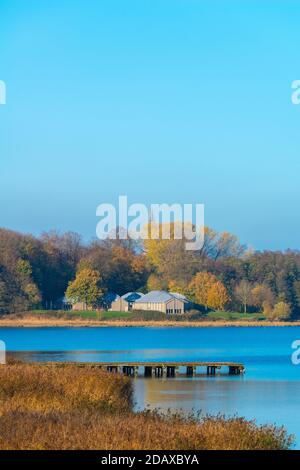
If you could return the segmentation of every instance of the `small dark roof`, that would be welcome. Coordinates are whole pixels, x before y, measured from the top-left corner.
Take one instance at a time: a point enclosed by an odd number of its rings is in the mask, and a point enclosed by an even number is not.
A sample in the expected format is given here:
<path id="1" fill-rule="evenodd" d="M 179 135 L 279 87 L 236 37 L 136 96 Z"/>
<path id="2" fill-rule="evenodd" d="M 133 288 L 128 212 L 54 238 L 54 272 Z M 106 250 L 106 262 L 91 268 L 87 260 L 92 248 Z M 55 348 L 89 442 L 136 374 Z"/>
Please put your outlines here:
<path id="1" fill-rule="evenodd" d="M 109 303 L 110 302 L 112 302 L 117 300 L 121 297 L 117 294 L 112 292 L 108 292 L 103 295 L 102 300 Z"/>
<path id="2" fill-rule="evenodd" d="M 129 292 L 125 294 L 120 298 L 128 302 L 134 302 L 141 298 L 143 295 L 142 293 L 136 292 Z"/>

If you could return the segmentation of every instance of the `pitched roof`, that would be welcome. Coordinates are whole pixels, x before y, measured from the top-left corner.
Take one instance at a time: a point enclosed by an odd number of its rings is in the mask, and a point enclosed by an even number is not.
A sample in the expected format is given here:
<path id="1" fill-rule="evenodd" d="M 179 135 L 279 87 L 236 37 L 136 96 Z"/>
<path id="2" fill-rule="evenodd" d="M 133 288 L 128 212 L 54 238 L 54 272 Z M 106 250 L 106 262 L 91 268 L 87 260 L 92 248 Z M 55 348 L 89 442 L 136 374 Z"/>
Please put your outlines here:
<path id="1" fill-rule="evenodd" d="M 187 303 L 190 303 L 190 300 L 186 298 L 187 297 L 182 294 L 176 292 L 172 292 L 169 294 L 171 294 L 178 299 L 183 301 Z"/>
<path id="2" fill-rule="evenodd" d="M 143 296 L 136 300 L 136 303 L 152 302 L 159 303 L 165 303 L 175 298 L 182 301 L 186 303 L 187 303 L 191 302 L 182 294 L 172 292 L 162 291 L 151 291 Z"/>
<path id="3" fill-rule="evenodd" d="M 141 298 L 143 295 L 142 293 L 136 292 L 129 292 L 121 296 L 122 299 L 128 302 L 134 302 Z"/>
<path id="4" fill-rule="evenodd" d="M 167 302 L 173 298 L 174 298 L 174 295 L 165 291 L 150 291 L 150 292 L 144 295 L 139 299 L 135 302 L 137 303 L 146 302 L 157 302 L 155 303 L 163 302 L 163 303 Z"/>

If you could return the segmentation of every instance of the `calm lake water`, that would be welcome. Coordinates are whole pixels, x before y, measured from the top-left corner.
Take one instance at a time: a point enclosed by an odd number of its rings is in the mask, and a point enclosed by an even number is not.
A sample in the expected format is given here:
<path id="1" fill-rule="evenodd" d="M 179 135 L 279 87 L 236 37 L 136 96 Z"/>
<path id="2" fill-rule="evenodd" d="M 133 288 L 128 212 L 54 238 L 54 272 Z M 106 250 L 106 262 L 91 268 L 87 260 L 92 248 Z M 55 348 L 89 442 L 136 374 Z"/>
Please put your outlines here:
<path id="1" fill-rule="evenodd" d="M 76 361 L 193 360 L 235 361 L 244 363 L 246 370 L 245 376 L 229 376 L 225 373 L 215 377 L 208 377 L 201 375 L 188 379 L 184 375 L 170 379 L 155 379 L 139 377 L 134 379 L 136 410 L 146 407 L 180 409 L 190 412 L 200 410 L 205 413 L 232 415 L 236 414 L 251 419 L 255 418 L 259 423 L 275 423 L 279 425 L 285 425 L 289 432 L 295 434 L 297 439 L 296 447 L 300 448 L 300 366 L 292 365 L 291 358 L 293 341 L 300 338 L 300 327 L 280 327 L 238 328 L 232 327 L 194 328 L 141 328 L 137 327 L 67 328 L 0 328 L 0 340 L 5 340 L 7 351 L 14 351 L 17 356 L 28 361 Z"/>

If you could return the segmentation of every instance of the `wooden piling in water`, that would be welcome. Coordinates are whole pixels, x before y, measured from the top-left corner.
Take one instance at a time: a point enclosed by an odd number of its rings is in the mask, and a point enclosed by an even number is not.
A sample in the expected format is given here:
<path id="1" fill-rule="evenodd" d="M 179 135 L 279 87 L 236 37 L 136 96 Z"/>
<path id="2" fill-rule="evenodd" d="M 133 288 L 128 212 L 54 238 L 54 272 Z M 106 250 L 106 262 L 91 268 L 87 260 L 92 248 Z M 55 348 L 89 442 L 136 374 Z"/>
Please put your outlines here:
<path id="1" fill-rule="evenodd" d="M 161 366 L 156 366 L 154 369 L 154 373 L 155 377 L 159 378 L 163 376 L 163 367 Z"/>
<path id="2" fill-rule="evenodd" d="M 174 366 L 167 366 L 166 371 L 166 376 L 169 377 L 175 377 L 176 369 Z"/>
<path id="3" fill-rule="evenodd" d="M 216 367 L 211 365 L 210 365 L 208 366 L 207 367 L 207 375 L 215 375 L 216 371 Z"/>
<path id="4" fill-rule="evenodd" d="M 242 372 L 244 371 L 240 368 L 242 367 L 236 366 L 229 366 L 229 374 L 232 375 L 240 375 L 241 371 Z"/>
<path id="5" fill-rule="evenodd" d="M 186 371 L 186 375 L 190 377 L 191 377 L 195 374 L 196 368 L 197 367 L 191 366 L 187 366 Z"/>
<path id="6" fill-rule="evenodd" d="M 78 367 L 97 368 L 106 370 L 112 373 L 123 372 L 124 375 L 131 376 L 137 375 L 140 367 L 144 368 L 144 377 L 166 377 L 168 378 L 175 377 L 180 367 L 186 367 L 186 376 L 191 377 L 195 375 L 197 367 L 206 367 L 207 376 L 214 376 L 216 371 L 220 372 L 221 367 L 228 367 L 228 371 L 229 375 L 241 375 L 245 370 L 243 363 L 227 362 L 193 361 L 169 361 L 163 362 L 116 362 L 108 363 L 100 362 L 96 363 L 70 362 L 50 362 L 42 363 L 40 361 L 37 365 L 42 365 L 52 367 L 64 367 L 69 364 L 75 365 Z"/>

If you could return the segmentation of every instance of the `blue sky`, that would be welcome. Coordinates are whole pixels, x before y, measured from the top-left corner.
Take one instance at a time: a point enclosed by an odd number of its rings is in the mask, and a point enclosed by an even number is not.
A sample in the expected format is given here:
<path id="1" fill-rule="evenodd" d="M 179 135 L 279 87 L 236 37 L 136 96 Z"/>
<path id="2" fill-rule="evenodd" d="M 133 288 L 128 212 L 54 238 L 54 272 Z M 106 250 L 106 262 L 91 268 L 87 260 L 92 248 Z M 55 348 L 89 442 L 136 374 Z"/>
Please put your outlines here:
<path id="1" fill-rule="evenodd" d="M 217 0 L 72 0 L 26 0 L 0 0 L 0 77 L 7 85 L 7 104 L 0 107 L 0 225 L 14 229 L 37 234 L 52 228 L 78 231 L 87 239 L 96 235 L 96 206 L 102 202 L 116 203 L 119 194 L 128 194 L 129 203 L 205 203 L 205 222 L 218 230 L 228 230 L 238 235 L 242 241 L 258 249 L 300 248 L 300 221 L 298 210 L 300 203 L 299 173 L 300 167 L 300 106 L 291 105 L 291 82 L 300 78 L 300 2 L 295 0 Z"/>

